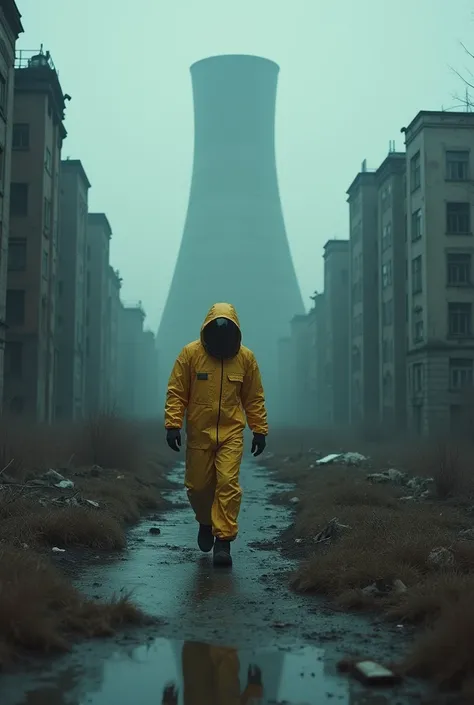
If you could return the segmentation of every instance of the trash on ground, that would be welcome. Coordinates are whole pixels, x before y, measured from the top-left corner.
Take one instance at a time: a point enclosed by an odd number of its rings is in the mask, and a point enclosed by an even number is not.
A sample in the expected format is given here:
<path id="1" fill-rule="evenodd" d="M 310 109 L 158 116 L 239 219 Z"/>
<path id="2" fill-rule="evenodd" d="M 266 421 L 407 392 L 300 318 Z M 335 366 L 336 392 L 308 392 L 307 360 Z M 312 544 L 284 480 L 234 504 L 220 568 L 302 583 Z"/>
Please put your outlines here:
<path id="1" fill-rule="evenodd" d="M 464 529 L 459 532 L 458 537 L 461 540 L 474 540 L 474 529 L 472 528 L 466 528 L 468 529 Z"/>
<path id="2" fill-rule="evenodd" d="M 125 475 L 118 475 L 116 479 L 118 480 L 122 480 L 125 479 Z"/>
<path id="3" fill-rule="evenodd" d="M 314 542 L 317 543 L 328 542 L 333 539 L 338 537 L 341 533 L 347 530 L 350 530 L 351 527 L 341 524 L 335 516 L 334 518 L 330 520 L 323 530 L 318 533 L 314 538 Z"/>
<path id="4" fill-rule="evenodd" d="M 353 675 L 367 685 L 392 685 L 396 683 L 400 680 L 400 676 L 396 674 L 392 671 L 374 661 L 367 660 L 354 663 L 352 670 Z"/>
<path id="5" fill-rule="evenodd" d="M 62 553 L 65 552 L 65 549 L 62 549 L 57 547 L 53 547 L 52 550 L 52 552 L 58 553 Z"/>
<path id="6" fill-rule="evenodd" d="M 290 501 L 293 504 L 298 504 L 300 501 L 301 500 L 297 497 L 295 496 L 291 498 Z"/>
<path id="7" fill-rule="evenodd" d="M 68 480 L 63 480 L 53 486 L 62 489 L 72 489 L 74 488 L 74 484 L 72 481 Z"/>
<path id="8" fill-rule="evenodd" d="M 152 535 L 157 535 L 161 534 L 161 530 L 157 527 L 152 527 L 149 529 L 149 533 Z"/>
<path id="9" fill-rule="evenodd" d="M 407 587 L 400 579 L 380 579 L 363 588 L 361 592 L 366 596 L 378 597 L 385 596 L 389 594 L 395 594 L 400 595 L 407 592 Z"/>
<path id="10" fill-rule="evenodd" d="M 323 465 L 330 464 L 335 462 L 351 466 L 359 466 L 369 459 L 365 456 L 356 452 L 349 452 L 343 453 L 330 454 L 323 457 L 316 461 L 316 465 Z"/>
<path id="11" fill-rule="evenodd" d="M 450 549 L 443 547 L 438 547 L 431 551 L 428 557 L 428 562 L 432 565 L 444 568 L 445 567 L 450 567 L 454 566 L 455 560 L 454 553 Z"/>
<path id="12" fill-rule="evenodd" d="M 49 470 L 43 474 L 41 478 L 42 480 L 46 480 L 54 484 L 58 483 L 66 479 L 65 478 L 65 477 L 58 472 L 52 469 Z"/>
<path id="13" fill-rule="evenodd" d="M 398 485 L 405 485 L 409 476 L 405 473 L 393 468 L 392 468 L 385 471 L 373 473 L 367 475 L 367 480 L 373 483 L 388 483 Z"/>

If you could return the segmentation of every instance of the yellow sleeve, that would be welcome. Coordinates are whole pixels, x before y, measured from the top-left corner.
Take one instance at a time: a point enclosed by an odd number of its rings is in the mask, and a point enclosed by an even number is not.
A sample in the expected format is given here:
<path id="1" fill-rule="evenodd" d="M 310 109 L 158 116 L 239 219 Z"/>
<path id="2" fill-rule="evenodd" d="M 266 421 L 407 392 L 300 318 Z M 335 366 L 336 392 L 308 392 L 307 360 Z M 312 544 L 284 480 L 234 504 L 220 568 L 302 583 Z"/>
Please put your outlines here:
<path id="1" fill-rule="evenodd" d="M 189 402 L 190 382 L 190 362 L 187 350 L 184 348 L 176 360 L 170 376 L 167 389 L 165 411 L 165 428 L 169 429 L 173 428 L 177 429 L 181 429 L 183 425 L 185 412 Z"/>
<path id="2" fill-rule="evenodd" d="M 253 433 L 268 435 L 267 411 L 266 411 L 264 393 L 261 376 L 257 362 L 253 354 L 252 354 L 248 368 L 244 376 L 241 397 L 242 403 L 247 419 L 248 425 Z"/>

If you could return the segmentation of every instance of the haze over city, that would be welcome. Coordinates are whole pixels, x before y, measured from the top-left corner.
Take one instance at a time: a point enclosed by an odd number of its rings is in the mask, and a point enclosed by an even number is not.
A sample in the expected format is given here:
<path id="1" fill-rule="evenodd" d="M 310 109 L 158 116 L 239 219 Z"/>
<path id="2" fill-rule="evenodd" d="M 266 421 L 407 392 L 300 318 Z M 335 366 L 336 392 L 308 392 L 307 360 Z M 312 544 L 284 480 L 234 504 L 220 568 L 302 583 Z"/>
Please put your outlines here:
<path id="1" fill-rule="evenodd" d="M 62 156 L 82 159 L 92 184 L 89 208 L 107 212 L 113 229 L 112 260 L 123 277 L 123 299 L 130 302 L 143 301 L 149 327 L 157 328 L 171 280 L 187 208 L 193 156 L 193 111 L 189 65 L 203 57 L 223 53 L 249 53 L 272 59 L 281 66 L 277 99 L 276 149 L 280 190 L 288 236 L 305 304 L 315 288 L 322 287 L 322 247 L 328 238 L 348 238 L 348 218 L 345 192 L 365 157 L 369 166 L 378 166 L 386 154 L 390 138 L 402 150 L 403 138 L 399 131 L 421 108 L 437 110 L 460 105 L 453 95 L 465 89 L 451 67 L 462 71 L 471 64 L 459 42 L 469 43 L 473 19 L 470 1 L 402 0 L 396 5 L 378 0 L 344 1 L 323 4 L 300 0 L 279 5 L 267 0 L 231 4 L 214 1 L 173 3 L 139 0 L 119 7 L 111 1 L 72 3 L 23 1 L 21 8 L 25 33 L 19 37 L 17 49 L 48 48 L 58 69 L 63 89 L 73 97 L 66 110 L 67 137 Z"/>

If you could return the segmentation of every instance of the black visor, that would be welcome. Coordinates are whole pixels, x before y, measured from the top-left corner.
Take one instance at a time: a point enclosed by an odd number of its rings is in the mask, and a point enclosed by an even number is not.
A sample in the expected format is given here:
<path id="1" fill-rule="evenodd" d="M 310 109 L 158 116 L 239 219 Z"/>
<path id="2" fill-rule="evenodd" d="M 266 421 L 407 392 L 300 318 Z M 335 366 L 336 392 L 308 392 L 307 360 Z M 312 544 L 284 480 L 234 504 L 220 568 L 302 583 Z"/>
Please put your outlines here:
<path id="1" fill-rule="evenodd" d="M 223 317 L 219 317 L 210 322 L 203 330 L 203 339 L 204 345 L 208 353 L 212 356 L 221 359 L 225 359 L 234 357 L 240 349 L 241 335 L 239 328 L 229 319 Z"/>

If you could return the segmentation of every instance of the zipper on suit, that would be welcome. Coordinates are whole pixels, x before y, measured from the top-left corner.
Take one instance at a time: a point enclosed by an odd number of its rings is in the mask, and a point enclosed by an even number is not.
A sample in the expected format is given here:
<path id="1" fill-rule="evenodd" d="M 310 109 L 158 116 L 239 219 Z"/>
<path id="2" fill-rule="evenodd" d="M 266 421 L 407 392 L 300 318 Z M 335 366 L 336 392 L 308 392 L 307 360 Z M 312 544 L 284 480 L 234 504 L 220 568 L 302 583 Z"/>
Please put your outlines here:
<path id="1" fill-rule="evenodd" d="M 219 403 L 217 420 L 216 427 L 216 437 L 217 447 L 219 444 L 219 424 L 221 412 L 221 408 L 223 389 L 223 379 L 224 365 L 224 361 L 222 358 L 221 363 L 221 377 L 220 388 Z"/>

